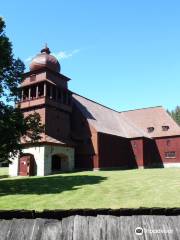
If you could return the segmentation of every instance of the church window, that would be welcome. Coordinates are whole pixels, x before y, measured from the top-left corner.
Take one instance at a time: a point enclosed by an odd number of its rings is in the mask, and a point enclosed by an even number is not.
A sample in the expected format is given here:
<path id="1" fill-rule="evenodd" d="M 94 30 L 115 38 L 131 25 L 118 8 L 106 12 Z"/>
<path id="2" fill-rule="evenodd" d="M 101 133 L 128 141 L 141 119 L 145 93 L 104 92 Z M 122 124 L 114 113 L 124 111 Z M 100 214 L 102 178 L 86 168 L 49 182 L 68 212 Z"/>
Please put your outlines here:
<path id="1" fill-rule="evenodd" d="M 154 131 L 154 127 L 148 127 L 147 129 L 148 133 L 150 133 Z"/>
<path id="2" fill-rule="evenodd" d="M 165 158 L 176 158 L 176 152 L 175 151 L 171 151 L 169 152 L 165 152 Z"/>
<path id="3" fill-rule="evenodd" d="M 28 100 L 28 93 L 29 89 L 28 88 L 24 88 L 23 96 L 23 100 L 26 100 L 24 101 Z"/>
<path id="4" fill-rule="evenodd" d="M 162 126 L 162 130 L 164 131 L 168 131 L 169 130 L 169 126 L 164 126 L 166 125 Z"/>
<path id="5" fill-rule="evenodd" d="M 44 86 L 41 82 L 41 84 L 39 84 L 38 93 L 39 98 L 40 97 L 44 96 Z"/>
<path id="6" fill-rule="evenodd" d="M 36 86 L 32 86 L 31 91 L 31 98 L 34 99 L 36 98 Z"/>

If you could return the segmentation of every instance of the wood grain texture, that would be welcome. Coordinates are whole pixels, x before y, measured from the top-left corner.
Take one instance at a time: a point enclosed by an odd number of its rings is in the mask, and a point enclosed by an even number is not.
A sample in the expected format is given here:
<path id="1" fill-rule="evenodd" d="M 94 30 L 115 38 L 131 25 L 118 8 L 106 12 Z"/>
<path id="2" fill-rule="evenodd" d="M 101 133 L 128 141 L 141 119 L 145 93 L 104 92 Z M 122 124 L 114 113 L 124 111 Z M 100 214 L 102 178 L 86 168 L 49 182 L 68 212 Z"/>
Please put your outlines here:
<path id="1" fill-rule="evenodd" d="M 0 240 L 117 240 L 136 240 L 140 239 L 151 240 L 157 239 L 158 240 L 180 240 L 180 216 L 160 216 L 154 215 L 121 216 L 117 217 L 108 215 L 84 216 L 75 215 L 75 216 L 66 217 L 61 220 L 51 219 L 43 219 L 39 218 L 35 219 L 20 219 L 4 220 L 0 220 Z M 137 227 L 141 227 L 144 231 L 142 235 L 136 235 L 135 230 Z"/>

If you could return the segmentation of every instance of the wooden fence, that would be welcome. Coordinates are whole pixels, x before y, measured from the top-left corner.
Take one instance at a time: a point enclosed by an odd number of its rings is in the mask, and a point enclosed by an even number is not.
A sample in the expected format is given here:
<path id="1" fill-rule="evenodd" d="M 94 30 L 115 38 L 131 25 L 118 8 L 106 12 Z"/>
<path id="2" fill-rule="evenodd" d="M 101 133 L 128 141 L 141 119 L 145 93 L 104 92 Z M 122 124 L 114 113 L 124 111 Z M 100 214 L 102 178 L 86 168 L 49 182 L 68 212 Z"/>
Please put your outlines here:
<path id="1" fill-rule="evenodd" d="M 154 212 L 146 210 L 147 215 L 139 214 L 143 211 L 136 212 L 136 216 L 134 210 L 130 211 L 119 210 L 111 211 L 111 215 L 106 214 L 105 210 L 91 210 L 85 211 L 77 210 L 77 215 L 75 211 L 45 211 L 41 213 L 38 213 L 30 211 L 21 212 L 15 211 L 10 212 L 4 211 L 0 211 L 0 240 L 51 240 L 55 240 L 59 239 L 66 240 L 130 240 L 143 239 L 150 240 L 148 239 L 179 240 L 180 238 L 180 216 L 176 214 L 179 210 L 166 212 L 166 215 L 157 215 L 158 211 L 157 208 Z M 22 216 L 26 216 L 26 218 L 21 218 Z M 150 213 L 154 213 L 154 215 L 150 215 Z M 89 213 L 89 216 L 84 213 Z M 17 218 L 14 218 L 16 213 Z M 50 214 L 53 218 L 50 219 Z"/>

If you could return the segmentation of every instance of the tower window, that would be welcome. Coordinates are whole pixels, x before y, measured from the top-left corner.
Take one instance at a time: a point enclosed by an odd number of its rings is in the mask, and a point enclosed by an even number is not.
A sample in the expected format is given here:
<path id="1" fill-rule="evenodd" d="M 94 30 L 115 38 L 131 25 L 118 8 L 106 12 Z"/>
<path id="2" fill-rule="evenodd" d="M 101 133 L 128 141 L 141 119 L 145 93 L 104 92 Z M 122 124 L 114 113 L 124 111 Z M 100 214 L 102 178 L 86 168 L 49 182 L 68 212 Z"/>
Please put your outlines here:
<path id="1" fill-rule="evenodd" d="M 169 130 L 169 126 L 162 126 L 162 130 L 164 131 L 168 131 Z"/>
<path id="2" fill-rule="evenodd" d="M 26 100 L 24 101 L 28 100 L 28 93 L 29 89 L 28 88 L 24 88 L 23 91 L 23 100 Z"/>
<path id="3" fill-rule="evenodd" d="M 38 87 L 38 96 L 40 97 L 44 96 L 44 86 L 41 82 Z"/>
<path id="4" fill-rule="evenodd" d="M 32 86 L 31 89 L 31 97 L 32 99 L 36 98 L 36 86 Z"/>
<path id="5" fill-rule="evenodd" d="M 150 133 L 154 131 L 154 127 L 148 127 L 147 129 L 148 133 Z"/>

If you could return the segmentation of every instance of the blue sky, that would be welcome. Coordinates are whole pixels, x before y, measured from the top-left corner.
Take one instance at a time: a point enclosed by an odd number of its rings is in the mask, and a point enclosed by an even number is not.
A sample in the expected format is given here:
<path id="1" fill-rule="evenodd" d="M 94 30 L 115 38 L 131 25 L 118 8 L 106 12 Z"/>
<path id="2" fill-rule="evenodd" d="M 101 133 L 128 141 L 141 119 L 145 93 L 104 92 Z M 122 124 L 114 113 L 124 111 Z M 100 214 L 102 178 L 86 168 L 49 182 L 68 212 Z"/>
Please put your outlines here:
<path id="1" fill-rule="evenodd" d="M 15 56 L 19 56 L 28 66 L 28 59 L 37 54 L 46 42 L 54 54 L 60 59 L 61 67 L 61 72 L 72 79 L 68 85 L 71 90 L 117 110 L 125 110 L 153 106 L 162 105 L 166 108 L 173 109 L 176 105 L 180 104 L 180 1 L 154 0 L 149 1 L 131 0 L 124 1 L 118 0 L 93 0 L 89 1 L 77 0 L 65 0 L 37 1 L 33 0 L 29 1 L 18 0 L 14 1 L 6 0 L 1 0 L 0 9 L 0 15 L 3 16 L 6 22 L 6 32 L 13 44 Z"/>

